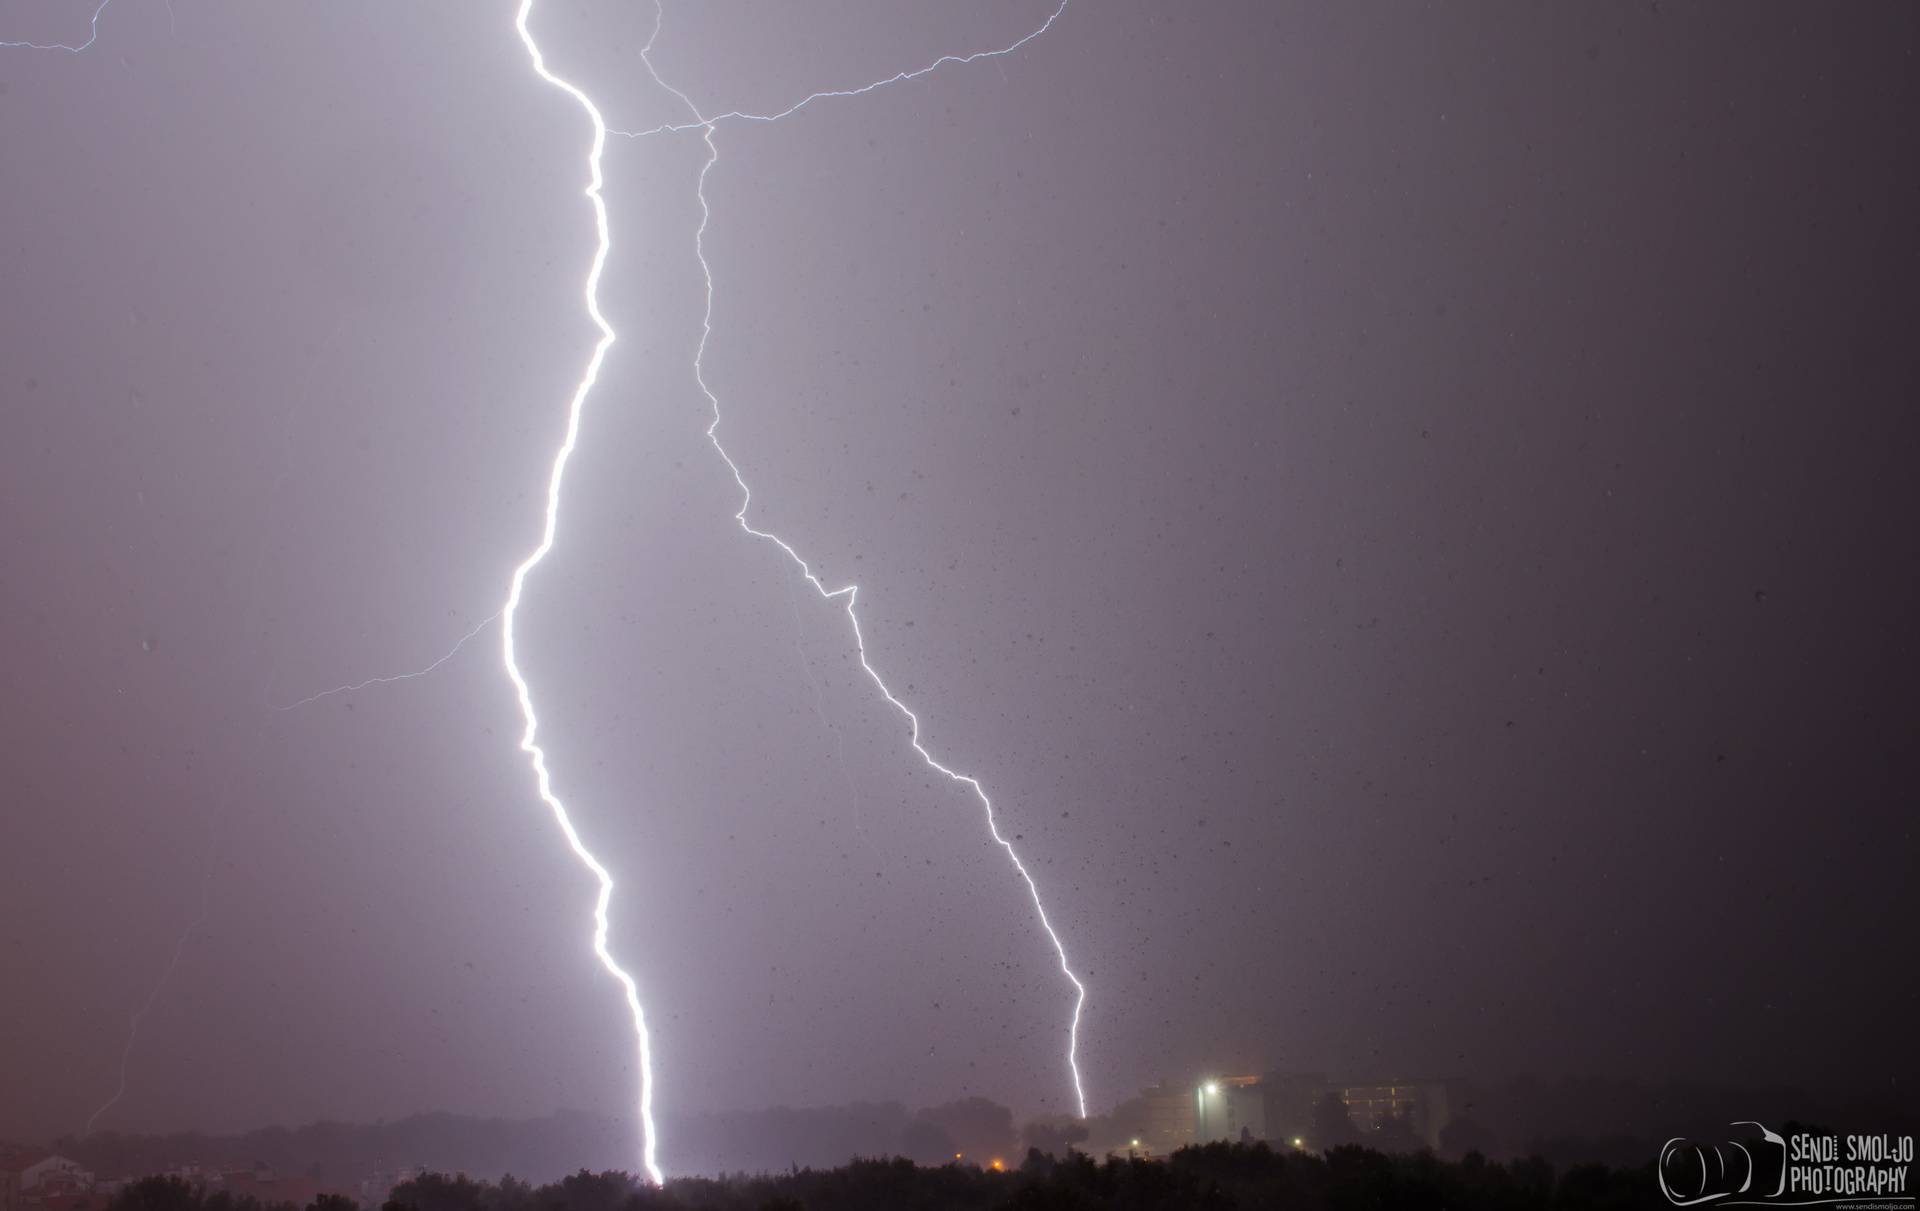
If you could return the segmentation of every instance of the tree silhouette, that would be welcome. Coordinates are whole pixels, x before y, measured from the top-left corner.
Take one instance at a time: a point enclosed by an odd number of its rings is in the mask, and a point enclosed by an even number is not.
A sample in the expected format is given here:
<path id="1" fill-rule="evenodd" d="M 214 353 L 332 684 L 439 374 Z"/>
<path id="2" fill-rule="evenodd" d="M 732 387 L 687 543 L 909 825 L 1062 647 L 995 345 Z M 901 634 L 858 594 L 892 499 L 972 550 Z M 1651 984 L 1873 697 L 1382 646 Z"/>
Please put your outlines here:
<path id="1" fill-rule="evenodd" d="M 974 1097 L 947 1103 L 920 1111 L 915 1119 L 936 1125 L 945 1132 L 952 1145 L 947 1154 L 962 1152 L 966 1160 L 983 1165 L 996 1158 L 1007 1160 L 1013 1156 L 1018 1142 L 1012 1112 L 1006 1107 L 984 1098 Z"/>
<path id="2" fill-rule="evenodd" d="M 1423 1145 L 1415 1130 L 1410 1116 L 1404 1112 L 1395 1112 L 1381 1122 L 1368 1141 L 1369 1145 L 1382 1151 L 1393 1153 L 1406 1153 L 1415 1151 Z"/>
<path id="3" fill-rule="evenodd" d="M 1353 1124 L 1345 1104 L 1338 1094 L 1330 1091 L 1315 1106 L 1313 1120 L 1316 1143 L 1323 1151 L 1347 1145 L 1358 1145 L 1361 1141 L 1360 1134 Z"/>
<path id="4" fill-rule="evenodd" d="M 202 1204 L 199 1193 L 184 1179 L 173 1176 L 156 1176 L 142 1179 L 123 1187 L 110 1202 L 110 1211 L 200 1211 Z"/>
<path id="5" fill-rule="evenodd" d="M 1022 1134 L 1024 1142 L 1029 1148 L 1051 1156 L 1062 1157 L 1072 1150 L 1073 1145 L 1086 1141 L 1091 1133 L 1082 1122 L 1071 1120 L 1058 1121 L 1036 1120 L 1027 1124 Z"/>
<path id="6" fill-rule="evenodd" d="M 497 1191 L 498 1187 L 489 1187 L 461 1175 L 451 1177 L 438 1173 L 428 1173 L 396 1185 L 382 1211 L 483 1211 L 489 1190 Z"/>
<path id="7" fill-rule="evenodd" d="M 1493 1154 L 1497 1147 L 1497 1140 L 1493 1133 L 1478 1121 L 1469 1116 L 1464 1115 L 1449 1122 L 1439 1133 L 1440 1146 L 1442 1154 L 1453 1159 L 1459 1159 L 1473 1153 L 1478 1153 L 1484 1156 Z"/>
<path id="8" fill-rule="evenodd" d="M 1618 1169 L 1596 1164 L 1571 1165 L 1557 1180 L 1554 1166 L 1536 1157 L 1502 1166 L 1475 1152 L 1465 1162 L 1449 1163 L 1428 1152 L 1397 1156 L 1355 1144 L 1336 1145 L 1321 1155 L 1216 1141 L 1181 1149 L 1165 1160 L 1134 1158 L 1095 1159 L 1077 1151 L 1055 1160 L 1035 1151 L 1016 1171 L 998 1172 L 949 1163 L 923 1166 L 905 1158 L 857 1160 L 835 1168 L 792 1168 L 776 1174 L 673 1178 L 661 1188 L 640 1185 L 625 1171 L 579 1172 L 558 1182 L 536 1187 L 508 1179 L 495 1183 L 431 1173 L 397 1187 L 390 1211 L 427 1206 L 492 1211 L 790 1211 L 796 1208 L 832 1208 L 836 1211 L 1096 1211 L 1172 1211 L 1280 1208 L 1290 1211 L 1350 1211 L 1442 1207 L 1463 1211 L 1617 1211 L 1660 1204 L 1650 1163 Z M 111 1211 L 206 1211 L 245 1204 L 244 1211 L 302 1211 L 291 1203 L 268 1208 L 166 1176 L 130 1183 L 115 1196 Z M 911 1124 L 930 1149 L 951 1142 L 941 1124 L 923 1118 Z M 322 1195 L 304 1211 L 347 1211 L 351 1201 Z"/>
<path id="9" fill-rule="evenodd" d="M 924 1118 L 917 1118 L 903 1130 L 900 1143 L 902 1152 L 913 1161 L 925 1165 L 935 1165 L 953 1161 L 957 1150 L 951 1137 L 946 1130 L 937 1123 Z"/>

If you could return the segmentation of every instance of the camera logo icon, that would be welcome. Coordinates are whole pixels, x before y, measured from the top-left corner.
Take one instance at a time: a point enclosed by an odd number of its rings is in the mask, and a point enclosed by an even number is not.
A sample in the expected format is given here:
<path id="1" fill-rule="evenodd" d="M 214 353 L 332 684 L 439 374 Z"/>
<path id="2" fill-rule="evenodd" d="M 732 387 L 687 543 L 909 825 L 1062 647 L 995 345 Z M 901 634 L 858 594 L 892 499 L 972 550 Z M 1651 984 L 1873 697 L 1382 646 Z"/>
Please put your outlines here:
<path id="1" fill-rule="evenodd" d="M 1784 1192 L 1786 1181 L 1786 1140 L 1758 1122 L 1742 1121 L 1728 1126 L 1757 1128 L 1761 1139 L 1744 1141 L 1730 1139 L 1718 1144 L 1705 1145 L 1680 1137 L 1669 1140 L 1661 1149 L 1657 1171 L 1661 1191 L 1672 1205 L 1683 1207 L 1707 1204 L 1736 1195 L 1750 1195 L 1756 1198 L 1777 1198 Z"/>

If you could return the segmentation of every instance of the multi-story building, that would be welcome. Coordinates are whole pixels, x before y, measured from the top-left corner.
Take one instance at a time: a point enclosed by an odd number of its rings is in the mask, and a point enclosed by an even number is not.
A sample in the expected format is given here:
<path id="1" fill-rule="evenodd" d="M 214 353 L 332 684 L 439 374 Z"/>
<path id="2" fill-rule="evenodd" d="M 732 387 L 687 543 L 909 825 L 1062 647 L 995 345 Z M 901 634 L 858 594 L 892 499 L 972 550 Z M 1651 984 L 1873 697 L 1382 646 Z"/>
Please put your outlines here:
<path id="1" fill-rule="evenodd" d="M 1202 1142 L 1263 1140 L 1267 1138 L 1266 1097 L 1259 1075 L 1208 1078 L 1201 1083 L 1193 1094 L 1195 1103 L 1196 1138 Z"/>
<path id="2" fill-rule="evenodd" d="M 1396 1119 L 1406 1124 L 1415 1139 L 1429 1147 L 1439 1148 L 1439 1134 L 1452 1119 L 1445 1082 L 1435 1081 L 1389 1081 L 1343 1085 L 1339 1090 L 1351 1121 L 1364 1138 L 1392 1129 Z"/>
<path id="3" fill-rule="evenodd" d="M 1338 1098 L 1361 1141 L 1377 1139 L 1386 1146 L 1395 1131 L 1406 1130 L 1414 1143 L 1438 1148 L 1440 1133 L 1451 1120 L 1450 1102 L 1445 1081 L 1331 1081 L 1322 1073 L 1273 1073 L 1262 1076 L 1211 1077 L 1200 1082 L 1189 1095 L 1194 1109 L 1194 1141 L 1263 1140 L 1276 1147 L 1317 1148 L 1331 1142 L 1319 1139 L 1316 1125 L 1328 1094 Z"/>
<path id="4" fill-rule="evenodd" d="M 1196 1141 L 1196 1100 L 1191 1088 L 1162 1080 L 1159 1085 L 1142 1092 L 1142 1100 L 1145 1104 L 1145 1132 L 1141 1139 L 1141 1150 L 1152 1156 L 1165 1156 Z"/>
<path id="5" fill-rule="evenodd" d="M 1319 1106 L 1329 1089 L 1326 1073 L 1270 1073 L 1262 1078 L 1261 1087 L 1264 1094 L 1268 1142 L 1277 1147 L 1300 1149 L 1319 1146 L 1315 1125 Z"/>

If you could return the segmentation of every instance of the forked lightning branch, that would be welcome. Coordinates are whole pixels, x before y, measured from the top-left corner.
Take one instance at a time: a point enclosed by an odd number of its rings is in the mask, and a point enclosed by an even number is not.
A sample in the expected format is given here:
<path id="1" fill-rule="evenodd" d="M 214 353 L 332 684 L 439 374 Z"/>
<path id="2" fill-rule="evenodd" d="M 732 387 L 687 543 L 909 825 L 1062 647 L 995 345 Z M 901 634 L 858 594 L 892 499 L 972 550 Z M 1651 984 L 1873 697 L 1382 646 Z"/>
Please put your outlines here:
<path id="1" fill-rule="evenodd" d="M 599 107 L 582 89 L 551 71 L 528 25 L 534 0 L 523 0 L 515 22 L 537 75 L 574 99 L 591 123 L 587 193 L 599 240 L 583 286 L 584 305 L 600 335 L 570 398 L 563 439 L 552 463 L 541 544 L 515 569 L 503 620 L 503 658 L 522 710 L 525 727 L 521 746 L 531 759 L 540 796 L 551 809 L 571 848 L 599 881 L 593 942 L 595 953 L 624 989 L 632 1016 L 641 1067 L 639 1106 L 644 1167 L 655 1182 L 661 1181 L 652 1103 L 654 1081 L 649 1036 L 635 978 L 616 961 L 607 946 L 608 907 L 614 883 L 605 866 L 588 850 L 552 788 L 545 755 L 537 743 L 538 724 L 530 688 L 515 659 L 514 627 L 526 579 L 551 549 L 557 529 L 563 476 L 580 436 L 582 412 L 616 336 L 598 305 L 598 287 L 611 247 L 602 161 L 610 132 L 630 137 L 698 132 L 708 152 L 696 182 L 702 217 L 694 239 L 705 288 L 701 338 L 692 356 L 696 380 L 712 411 L 707 436 L 741 491 L 741 504 L 734 518 L 746 534 L 774 544 L 824 600 L 838 602 L 845 611 L 860 664 L 885 700 L 908 721 L 912 748 L 931 769 L 967 787 L 980 804 L 991 839 L 1005 851 L 1030 894 L 1034 909 L 1074 994 L 1066 1060 L 1079 1113 L 1086 1115 L 1085 1095 L 1078 1064 L 1078 1030 L 1087 990 L 1070 965 L 1065 946 L 1048 916 L 1037 883 L 996 821 L 993 803 L 978 779 L 938 761 L 922 742 L 920 718 L 894 692 L 870 660 L 857 612 L 858 585 L 828 586 L 789 542 L 748 522 L 752 494 L 738 466 L 719 440 L 720 406 L 704 375 L 704 357 L 712 330 L 713 280 L 704 245 L 712 213 L 704 187 L 717 158 L 716 127 L 725 120 L 776 122 L 819 100 L 858 96 L 893 83 L 907 82 L 949 64 L 962 64 L 1013 53 L 1051 27 L 1067 6 L 1063 0 L 1037 28 L 1003 48 L 942 57 L 930 65 L 857 88 L 814 93 L 776 114 L 755 114 L 733 111 L 709 119 L 685 93 L 662 79 L 650 59 L 651 38 L 640 56 L 652 79 L 684 106 L 692 120 L 636 132 L 611 132 Z M 660 8 L 656 0 L 656 38 Z"/>
<path id="2" fill-rule="evenodd" d="M 1038 884 L 999 825 L 994 804 L 979 780 L 937 759 L 923 742 L 920 717 L 896 695 L 871 660 L 860 622 L 857 585 L 828 586 L 789 541 L 748 521 L 752 495 L 741 469 L 720 441 L 721 404 L 706 380 L 704 360 L 712 330 L 714 283 L 705 245 L 712 213 L 705 185 L 718 157 L 717 128 L 727 122 L 773 123 L 824 100 L 852 98 L 916 79 L 940 69 L 1013 54 L 1052 28 L 1071 0 L 1059 0 L 1038 25 L 1002 47 L 941 56 L 929 64 L 856 87 L 815 92 L 776 112 L 703 114 L 686 92 L 661 78 L 649 56 L 660 29 L 661 7 L 656 0 L 654 35 L 638 54 L 652 81 L 684 107 L 688 119 L 638 131 L 613 131 L 590 94 L 551 68 L 530 25 L 536 0 L 519 0 L 513 26 L 536 75 L 576 104 L 589 123 L 585 192 L 598 238 L 581 286 L 582 303 L 598 338 L 567 400 L 562 434 L 549 466 L 539 543 L 512 570 L 504 605 L 473 628 L 439 658 L 417 670 L 336 686 L 275 709 L 291 710 L 334 695 L 423 676 L 442 666 L 497 619 L 501 627 L 501 659 L 523 719 L 520 747 L 529 759 L 537 791 L 574 855 L 597 881 L 590 947 L 621 988 L 631 1015 L 639 1072 L 637 1104 L 642 1166 L 651 1182 L 663 1181 L 654 1108 L 655 1082 L 651 1039 L 637 978 L 616 959 L 610 945 L 610 907 L 616 883 L 610 870 L 587 844 L 553 786 L 531 685 L 520 663 L 516 628 L 528 579 L 552 550 L 558 534 L 565 472 L 582 436 L 584 410 L 618 335 L 600 307 L 599 289 L 613 246 L 602 164 L 610 134 L 632 139 L 697 133 L 708 150 L 695 186 L 702 213 L 693 244 L 704 282 L 701 338 L 691 356 L 696 381 L 711 410 L 706 436 L 740 491 L 740 506 L 734 516 L 743 533 L 776 546 L 820 597 L 844 610 L 860 665 L 884 700 L 908 722 L 911 748 L 930 769 L 967 788 L 980 806 L 988 832 L 1016 869 L 1073 995 L 1065 1058 L 1078 1112 L 1085 1117 L 1086 1101 L 1079 1065 L 1079 1025 L 1087 993 L 1047 912 Z M 86 40 L 70 43 L 0 42 L 0 48 L 80 53 L 95 45 L 109 0 L 91 9 Z"/>

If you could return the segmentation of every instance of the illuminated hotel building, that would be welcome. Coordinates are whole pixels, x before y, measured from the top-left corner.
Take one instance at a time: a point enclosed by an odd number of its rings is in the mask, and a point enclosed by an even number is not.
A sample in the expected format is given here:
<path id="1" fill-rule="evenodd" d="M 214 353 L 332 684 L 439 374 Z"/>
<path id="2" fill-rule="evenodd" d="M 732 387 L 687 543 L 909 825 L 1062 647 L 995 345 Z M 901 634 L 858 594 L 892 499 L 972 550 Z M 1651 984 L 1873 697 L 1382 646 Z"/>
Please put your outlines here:
<path id="1" fill-rule="evenodd" d="M 1266 1093 L 1260 1077 L 1251 1075 L 1213 1078 L 1202 1082 L 1194 1092 L 1196 1138 L 1201 1142 L 1218 1141 L 1262 1140 L 1267 1138 Z"/>
<path id="2" fill-rule="evenodd" d="M 1263 1140 L 1275 1147 L 1320 1148 L 1326 1143 L 1316 1138 L 1315 1124 L 1319 1106 L 1329 1093 L 1338 1097 L 1361 1141 L 1369 1141 L 1397 1119 L 1405 1121 L 1418 1143 L 1437 1149 L 1440 1133 L 1451 1120 L 1451 1101 L 1445 1081 L 1392 1081 L 1336 1082 L 1319 1073 L 1273 1073 L 1262 1076 L 1211 1077 L 1196 1084 L 1189 1098 L 1193 1111 L 1193 1138 L 1196 1142 Z"/>
<path id="3" fill-rule="evenodd" d="M 1192 1088 L 1163 1080 L 1157 1086 L 1143 1091 L 1146 1125 L 1142 1139 L 1144 1148 L 1150 1155 L 1166 1156 L 1178 1149 L 1196 1142 L 1196 1101 Z"/>

